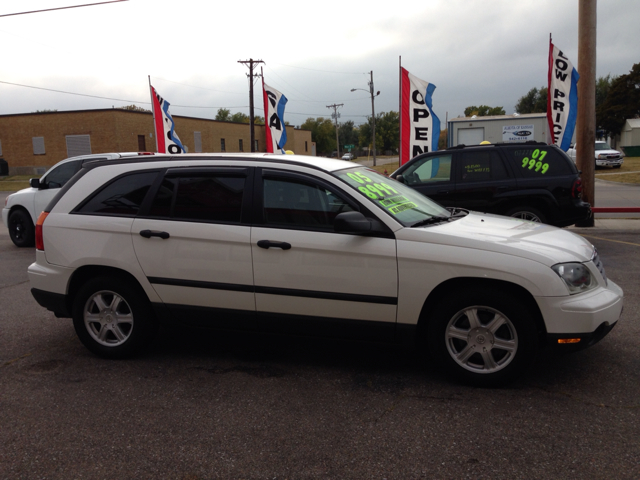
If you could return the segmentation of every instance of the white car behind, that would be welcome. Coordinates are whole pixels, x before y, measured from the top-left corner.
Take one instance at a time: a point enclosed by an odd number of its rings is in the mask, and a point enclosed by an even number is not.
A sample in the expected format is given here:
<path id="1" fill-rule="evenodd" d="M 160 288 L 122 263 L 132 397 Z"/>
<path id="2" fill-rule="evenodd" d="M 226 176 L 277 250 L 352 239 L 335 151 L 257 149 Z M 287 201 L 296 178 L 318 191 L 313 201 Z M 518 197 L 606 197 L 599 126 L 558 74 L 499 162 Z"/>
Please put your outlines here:
<path id="1" fill-rule="evenodd" d="M 23 189 L 6 197 L 2 213 L 3 224 L 8 228 L 10 236 L 14 244 L 19 247 L 31 247 L 35 245 L 34 240 L 35 224 L 39 215 L 62 187 L 75 173 L 79 171 L 83 164 L 90 161 L 116 159 L 125 157 L 151 154 L 147 152 L 132 152 L 128 153 L 105 153 L 71 157 L 57 163 L 48 170 L 40 179 L 36 178 L 31 179 L 29 188 Z"/>

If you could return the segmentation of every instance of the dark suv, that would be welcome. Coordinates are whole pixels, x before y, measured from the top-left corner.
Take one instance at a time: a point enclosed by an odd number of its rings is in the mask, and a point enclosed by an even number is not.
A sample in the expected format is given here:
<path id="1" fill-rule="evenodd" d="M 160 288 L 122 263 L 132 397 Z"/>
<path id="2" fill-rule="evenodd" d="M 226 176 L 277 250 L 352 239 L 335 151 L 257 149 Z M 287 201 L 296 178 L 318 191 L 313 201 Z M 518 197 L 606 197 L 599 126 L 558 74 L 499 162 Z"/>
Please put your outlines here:
<path id="1" fill-rule="evenodd" d="M 394 172 L 391 177 L 413 188 L 446 207 L 458 207 L 476 211 L 511 216 L 562 227 L 574 224 L 589 217 L 591 213 L 590 205 L 581 200 L 582 186 L 579 172 L 569 157 L 558 147 L 537 142 L 494 144 L 468 146 L 462 145 L 417 156 Z"/>

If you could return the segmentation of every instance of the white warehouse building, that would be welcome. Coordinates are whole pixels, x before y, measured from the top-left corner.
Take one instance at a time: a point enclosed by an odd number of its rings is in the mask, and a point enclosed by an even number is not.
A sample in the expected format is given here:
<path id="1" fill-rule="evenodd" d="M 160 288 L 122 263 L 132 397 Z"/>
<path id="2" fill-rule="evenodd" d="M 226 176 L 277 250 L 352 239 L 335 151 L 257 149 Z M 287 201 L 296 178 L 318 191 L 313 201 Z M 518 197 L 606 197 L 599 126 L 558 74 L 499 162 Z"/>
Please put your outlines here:
<path id="1" fill-rule="evenodd" d="M 459 145 L 475 145 L 485 141 L 493 143 L 506 142 L 521 142 L 531 140 L 548 143 L 547 137 L 548 127 L 546 113 L 536 113 L 532 114 L 516 114 L 512 115 L 460 117 L 448 120 L 447 147 Z"/>

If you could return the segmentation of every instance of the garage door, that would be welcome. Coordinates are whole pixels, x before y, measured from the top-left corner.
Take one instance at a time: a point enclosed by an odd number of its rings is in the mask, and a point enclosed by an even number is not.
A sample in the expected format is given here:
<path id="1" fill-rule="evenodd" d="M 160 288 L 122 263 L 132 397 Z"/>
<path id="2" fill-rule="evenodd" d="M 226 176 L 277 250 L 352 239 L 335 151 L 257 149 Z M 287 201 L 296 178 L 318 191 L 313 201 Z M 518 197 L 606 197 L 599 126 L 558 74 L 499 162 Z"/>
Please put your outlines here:
<path id="1" fill-rule="evenodd" d="M 457 144 L 470 145 L 477 145 L 481 143 L 484 139 L 484 128 L 480 127 L 481 128 L 470 128 L 458 129 L 458 138 Z"/>

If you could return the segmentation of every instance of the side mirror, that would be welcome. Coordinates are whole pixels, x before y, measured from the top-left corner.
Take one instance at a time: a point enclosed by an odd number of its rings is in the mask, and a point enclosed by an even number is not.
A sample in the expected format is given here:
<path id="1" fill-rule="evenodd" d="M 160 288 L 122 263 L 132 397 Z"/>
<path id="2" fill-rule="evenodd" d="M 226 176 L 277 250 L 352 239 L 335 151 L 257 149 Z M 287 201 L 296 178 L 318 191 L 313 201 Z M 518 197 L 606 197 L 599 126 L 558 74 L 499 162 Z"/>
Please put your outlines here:
<path id="1" fill-rule="evenodd" d="M 372 222 L 365 217 L 362 213 L 354 211 L 352 212 L 345 212 L 337 215 L 334 221 L 334 230 L 338 233 L 357 234 L 369 232 L 372 230 Z"/>
<path id="2" fill-rule="evenodd" d="M 31 178 L 29 182 L 30 182 L 30 186 L 33 188 L 39 189 L 43 186 L 40 183 L 40 182 L 39 178 Z"/>
<path id="3" fill-rule="evenodd" d="M 403 184 L 406 184 L 406 181 L 403 175 L 401 174 L 400 174 L 395 177 L 396 180 Z"/>

